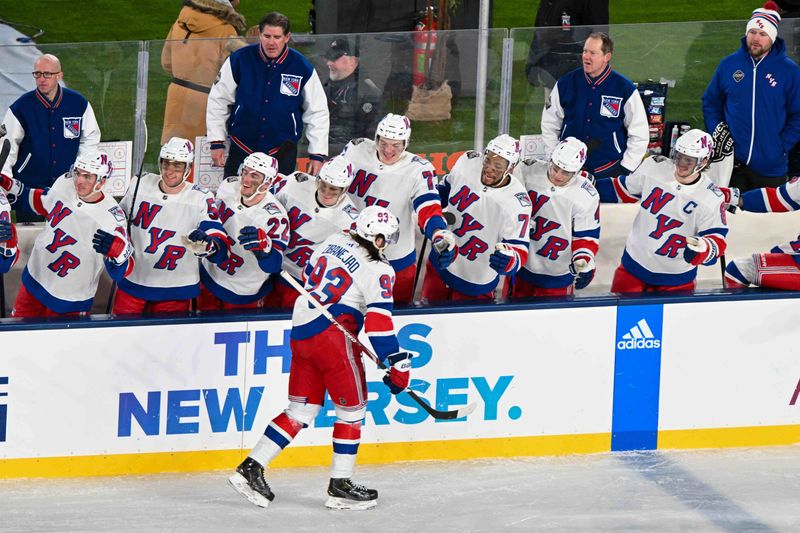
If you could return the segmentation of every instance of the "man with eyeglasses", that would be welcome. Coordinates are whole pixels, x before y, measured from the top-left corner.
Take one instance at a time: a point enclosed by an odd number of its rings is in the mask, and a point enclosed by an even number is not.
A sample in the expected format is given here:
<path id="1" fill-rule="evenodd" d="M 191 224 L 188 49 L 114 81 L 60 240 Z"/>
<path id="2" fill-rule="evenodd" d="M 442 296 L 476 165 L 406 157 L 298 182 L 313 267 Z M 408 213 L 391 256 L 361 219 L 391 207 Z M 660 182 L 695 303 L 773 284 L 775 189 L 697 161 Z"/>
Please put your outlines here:
<path id="1" fill-rule="evenodd" d="M 35 61 L 33 73 L 36 89 L 24 94 L 9 106 L 3 120 L 12 148 L 1 172 L 5 177 L 13 177 L 29 187 L 44 188 L 51 186 L 58 177 L 69 170 L 79 151 L 86 152 L 97 150 L 101 134 L 92 106 L 82 95 L 59 84 L 63 77 L 59 58 L 50 54 L 44 54 Z M 39 216 L 22 205 L 16 207 L 18 221 L 42 220 Z"/>

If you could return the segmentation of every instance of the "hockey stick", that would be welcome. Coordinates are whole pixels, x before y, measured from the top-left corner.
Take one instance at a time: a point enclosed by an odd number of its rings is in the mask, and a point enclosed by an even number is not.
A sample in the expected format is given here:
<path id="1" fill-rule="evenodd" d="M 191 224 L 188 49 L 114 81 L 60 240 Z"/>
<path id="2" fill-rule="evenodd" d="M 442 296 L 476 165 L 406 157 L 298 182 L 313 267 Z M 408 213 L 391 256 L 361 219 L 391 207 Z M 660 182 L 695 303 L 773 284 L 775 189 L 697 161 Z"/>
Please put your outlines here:
<path id="1" fill-rule="evenodd" d="M 141 177 L 146 157 L 148 140 L 148 131 L 146 122 L 142 121 L 145 136 L 143 146 L 144 150 L 143 150 L 139 168 L 136 175 L 137 180 L 132 199 L 130 212 L 128 214 L 126 222 L 127 237 L 133 246 L 131 230 L 132 219 L 134 215 L 134 210 L 139 188 L 141 181 Z M 110 288 L 106 308 L 106 315 L 111 314 L 112 306 L 117 287 L 116 281 L 112 280 L 112 284 Z"/>
<path id="2" fill-rule="evenodd" d="M 377 356 L 337 321 L 329 311 L 321 304 L 302 286 L 290 275 L 285 271 L 281 271 L 281 276 L 338 329 L 342 332 L 351 343 L 355 344 L 375 362 L 381 370 L 388 370 L 385 364 L 379 360 Z M 472 403 L 458 409 L 449 411 L 443 411 L 435 409 L 429 405 L 412 390 L 406 388 L 405 392 L 427 412 L 435 419 L 439 420 L 460 418 L 468 415 L 474 411 L 476 404 Z"/>
<path id="3" fill-rule="evenodd" d="M 424 262 L 428 239 L 424 237 L 417 260 L 417 262 L 414 281 L 412 291 L 412 301 L 417 288 L 423 262 Z M 455 215 L 449 212 L 443 212 L 443 216 L 449 227 L 455 223 Z"/>
<path id="4" fill-rule="evenodd" d="M 4 137 L 6 133 L 5 125 L 0 124 L 0 138 L 3 138 L 2 148 L 0 148 L 0 172 L 4 166 L 10 152 L 10 141 Z M 0 274 L 0 318 L 6 318 L 6 303 L 4 279 L 4 274 Z"/>

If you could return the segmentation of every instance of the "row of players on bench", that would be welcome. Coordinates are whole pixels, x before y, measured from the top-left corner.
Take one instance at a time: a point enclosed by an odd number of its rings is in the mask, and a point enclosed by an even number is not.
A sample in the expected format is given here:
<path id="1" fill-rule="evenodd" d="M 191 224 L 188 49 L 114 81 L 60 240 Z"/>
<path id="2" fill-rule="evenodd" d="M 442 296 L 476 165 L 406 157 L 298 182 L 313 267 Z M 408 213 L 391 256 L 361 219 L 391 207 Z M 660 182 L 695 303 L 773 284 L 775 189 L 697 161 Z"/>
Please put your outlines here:
<path id="1" fill-rule="evenodd" d="M 173 137 L 160 149 L 158 175 L 146 173 L 134 181 L 120 204 L 101 192 L 112 167 L 106 153 L 79 154 L 71 171 L 59 178 L 49 190 L 25 189 L 19 181 L 3 176 L 0 185 L 8 196 L 0 194 L 0 273 L 8 270 L 18 257 L 15 229 L 10 222 L 11 202 L 24 202 L 47 219 L 33 248 L 14 307 L 14 317 L 89 313 L 103 265 L 118 285 L 113 310 L 116 314 L 188 311 L 195 296 L 200 310 L 267 307 L 291 309 L 298 294 L 277 275 L 282 269 L 297 279 L 309 277 L 312 251 L 331 234 L 354 228 L 358 212 L 371 205 L 385 206 L 400 220 L 399 234 L 385 237 L 391 244 L 383 253 L 396 272 L 393 287 L 395 304 L 411 302 L 416 271 L 414 218 L 431 245 L 422 291 L 424 302 L 492 298 L 500 276 L 514 276 L 513 297 L 568 295 L 592 282 L 600 234 L 599 202 L 642 202 L 612 284 L 612 292 L 694 289 L 697 265 L 711 265 L 725 252 L 727 230 L 726 210 L 783 211 L 800 208 L 797 179 L 777 189 L 755 190 L 740 197 L 736 189 L 718 188 L 701 172 L 709 162 L 713 141 L 707 133 L 693 129 L 678 139 L 672 158 L 648 157 L 633 174 L 595 182 L 582 168 L 588 151 L 585 143 L 569 137 L 557 145 L 549 160 L 520 161 L 520 142 L 505 134 L 490 141 L 483 154 L 467 151 L 440 182 L 429 162 L 407 151 L 412 129 L 407 117 L 389 114 L 380 122 L 374 140 L 354 139 L 341 154 L 326 162 L 316 178 L 300 172 L 279 176 L 274 158 L 260 152 L 247 156 L 238 175 L 225 179 L 215 194 L 186 182 L 194 156 L 192 142 Z M 799 273 L 792 243 L 771 252 L 729 262 L 725 281 L 732 287 L 787 280 L 791 289 Z M 452 214 L 448 226 L 442 209 Z"/>

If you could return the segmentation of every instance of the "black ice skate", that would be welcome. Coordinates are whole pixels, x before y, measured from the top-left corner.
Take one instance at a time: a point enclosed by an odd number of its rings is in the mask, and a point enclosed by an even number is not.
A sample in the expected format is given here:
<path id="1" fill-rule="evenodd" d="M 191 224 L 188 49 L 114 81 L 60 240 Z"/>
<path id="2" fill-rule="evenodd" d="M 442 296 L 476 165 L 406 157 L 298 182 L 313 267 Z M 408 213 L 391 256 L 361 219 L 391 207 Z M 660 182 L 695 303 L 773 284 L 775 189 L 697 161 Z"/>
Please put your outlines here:
<path id="1" fill-rule="evenodd" d="M 264 471 L 263 467 L 251 458 L 247 457 L 236 469 L 236 473 L 229 478 L 229 482 L 231 483 L 235 490 L 244 496 L 251 502 L 260 507 L 267 508 L 270 502 L 274 499 L 274 495 L 269 486 L 266 482 L 263 475 Z"/>
<path id="2" fill-rule="evenodd" d="M 367 488 L 361 485 L 355 484 L 348 478 L 331 478 L 328 489 L 329 498 L 324 505 L 331 509 L 354 510 L 365 510 L 376 506 L 377 502 L 378 494 L 377 490 Z"/>

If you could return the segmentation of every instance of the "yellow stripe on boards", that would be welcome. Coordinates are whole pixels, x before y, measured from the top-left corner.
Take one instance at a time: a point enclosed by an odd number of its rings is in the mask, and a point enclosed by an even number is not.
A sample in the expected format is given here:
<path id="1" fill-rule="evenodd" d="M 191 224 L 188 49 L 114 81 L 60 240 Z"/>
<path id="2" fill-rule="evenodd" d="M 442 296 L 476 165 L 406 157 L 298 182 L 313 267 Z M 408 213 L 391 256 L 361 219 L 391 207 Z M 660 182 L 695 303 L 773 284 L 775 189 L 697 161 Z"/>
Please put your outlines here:
<path id="1" fill-rule="evenodd" d="M 359 464 L 372 464 L 419 460 L 459 460 L 492 457 L 541 456 L 606 452 L 610 450 L 610 434 L 591 434 L 587 435 L 571 435 L 503 438 L 368 444 L 361 444 L 357 460 Z M 233 470 L 249 450 L 221 450 L 216 451 L 174 452 L 43 458 L 9 459 L 0 461 L 0 478 L 43 477 L 74 477 L 221 470 Z M 307 447 L 288 447 L 269 467 L 300 467 L 329 465 L 332 457 L 332 445 Z"/>
<path id="2" fill-rule="evenodd" d="M 658 432 L 658 449 L 683 449 L 739 447 L 791 445 L 800 443 L 800 425 L 785 425 L 783 426 L 765 426 L 726 428 L 679 430 L 664 430 Z"/>

